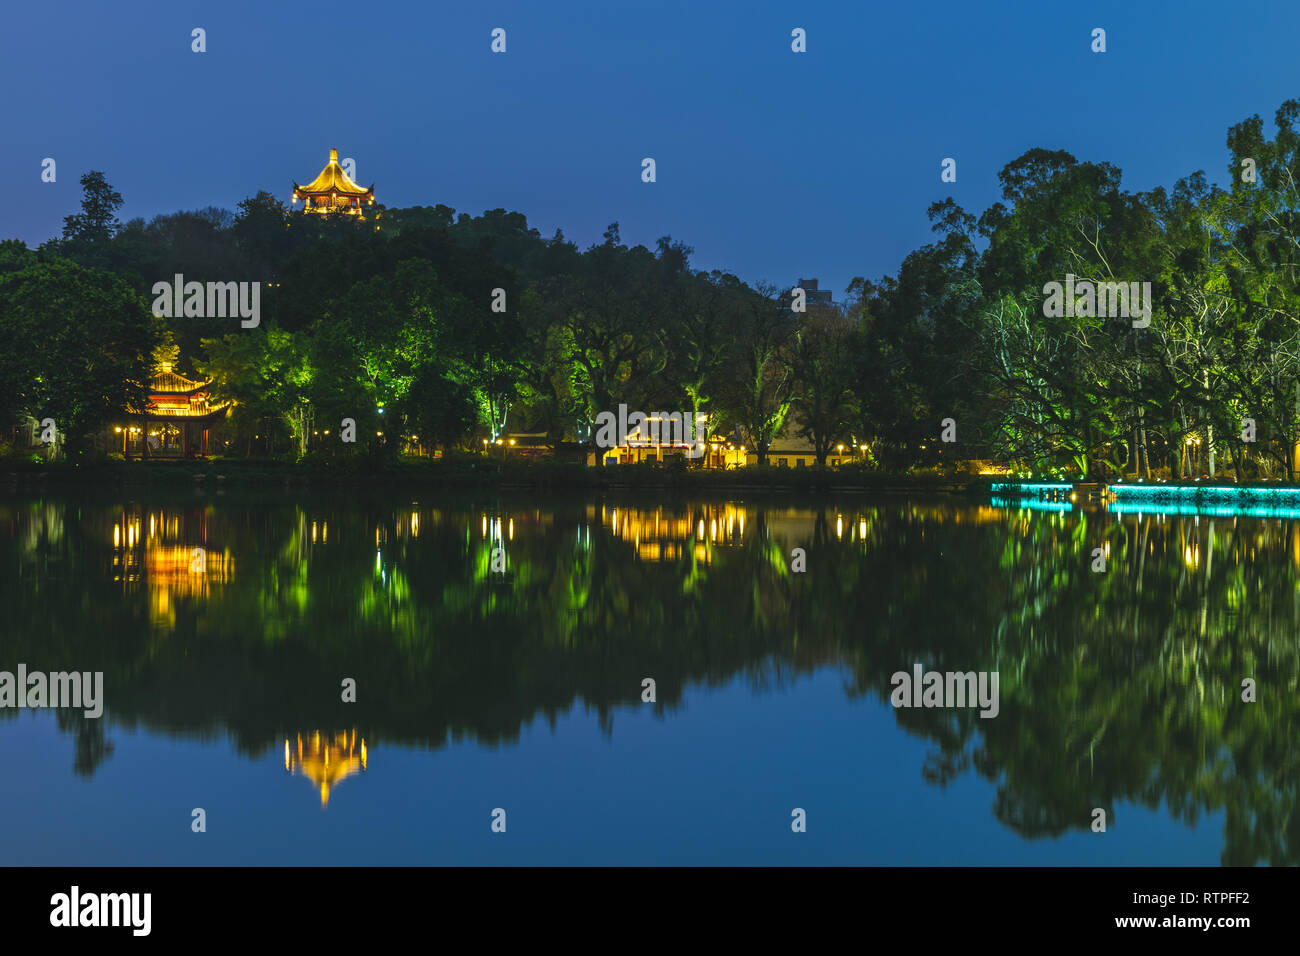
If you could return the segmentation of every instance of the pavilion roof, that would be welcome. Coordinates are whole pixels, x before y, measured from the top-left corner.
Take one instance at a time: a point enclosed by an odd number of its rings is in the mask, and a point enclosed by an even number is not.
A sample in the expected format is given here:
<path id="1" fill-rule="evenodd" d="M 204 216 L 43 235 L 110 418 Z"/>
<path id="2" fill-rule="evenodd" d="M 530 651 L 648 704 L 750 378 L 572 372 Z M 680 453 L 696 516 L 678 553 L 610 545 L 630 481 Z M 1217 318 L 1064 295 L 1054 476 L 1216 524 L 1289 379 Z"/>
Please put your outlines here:
<path id="1" fill-rule="evenodd" d="M 155 374 L 150 383 L 150 392 L 166 394 L 189 394 L 207 387 L 210 383 L 202 381 L 193 380 L 168 369 L 164 369 Z"/>
<path id="2" fill-rule="evenodd" d="M 296 194 L 310 194 L 333 193 L 354 196 L 369 196 L 373 194 L 373 185 L 368 188 L 361 187 L 349 178 L 338 161 L 338 149 L 331 149 L 329 161 L 317 178 L 307 185 L 298 185 L 295 181 L 294 188 Z"/>
<path id="3" fill-rule="evenodd" d="M 149 383 L 149 396 L 142 414 L 150 419 L 166 418 L 213 419 L 224 415 L 233 404 L 229 401 L 212 401 L 208 394 L 211 382 L 191 379 L 172 370 L 170 366 L 164 366 L 155 372 Z M 133 414 L 141 414 L 138 409 Z"/>

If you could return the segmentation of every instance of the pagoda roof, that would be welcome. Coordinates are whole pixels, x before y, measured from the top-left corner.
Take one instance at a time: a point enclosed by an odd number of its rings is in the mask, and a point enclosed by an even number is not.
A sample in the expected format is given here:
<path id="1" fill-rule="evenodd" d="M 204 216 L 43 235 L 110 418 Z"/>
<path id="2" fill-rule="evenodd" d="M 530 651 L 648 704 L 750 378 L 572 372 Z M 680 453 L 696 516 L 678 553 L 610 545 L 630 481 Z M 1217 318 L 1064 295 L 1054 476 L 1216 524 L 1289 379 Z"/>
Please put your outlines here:
<path id="1" fill-rule="evenodd" d="M 149 396 L 143 412 L 134 409 L 133 414 L 144 414 L 148 419 L 171 418 L 182 418 L 196 420 L 214 420 L 225 415 L 232 403 L 228 401 L 212 402 L 207 395 L 211 381 L 192 380 L 174 371 L 168 366 L 158 369 L 149 381 Z"/>
<path id="2" fill-rule="evenodd" d="M 368 188 L 361 187 L 349 178 L 339 163 L 337 149 L 331 149 L 329 161 L 317 178 L 307 185 L 294 184 L 295 194 L 315 194 L 334 193 L 353 196 L 369 196 L 373 194 L 373 185 Z"/>
<path id="3" fill-rule="evenodd" d="M 192 380 L 168 369 L 157 372 L 150 381 L 150 389 L 151 393 L 174 394 L 190 394 L 208 387 L 209 382 Z"/>

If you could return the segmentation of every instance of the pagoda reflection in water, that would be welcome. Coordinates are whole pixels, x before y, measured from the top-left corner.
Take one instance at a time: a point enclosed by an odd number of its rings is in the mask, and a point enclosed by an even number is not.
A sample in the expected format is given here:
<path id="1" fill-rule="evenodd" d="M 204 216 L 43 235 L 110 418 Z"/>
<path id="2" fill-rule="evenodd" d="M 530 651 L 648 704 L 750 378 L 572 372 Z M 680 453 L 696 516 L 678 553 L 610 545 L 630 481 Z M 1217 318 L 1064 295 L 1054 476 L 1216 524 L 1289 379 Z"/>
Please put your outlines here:
<path id="1" fill-rule="evenodd" d="M 170 633 L 176 625 L 177 605 L 185 600 L 206 601 L 218 590 L 234 580 L 235 560 L 219 534 L 210 533 L 211 507 L 145 507 L 130 505 L 111 515 L 104 533 L 112 536 L 112 577 L 130 594 L 142 588 L 148 593 L 151 623 L 161 633 Z"/>
<path id="2" fill-rule="evenodd" d="M 322 809 L 327 808 L 331 789 L 348 777 L 367 769 L 367 744 L 354 730 L 335 733 L 332 738 L 327 738 L 319 731 L 314 732 L 305 740 L 302 734 L 297 734 L 295 747 L 287 737 L 285 741 L 285 769 L 292 775 L 303 774 L 319 788 Z"/>

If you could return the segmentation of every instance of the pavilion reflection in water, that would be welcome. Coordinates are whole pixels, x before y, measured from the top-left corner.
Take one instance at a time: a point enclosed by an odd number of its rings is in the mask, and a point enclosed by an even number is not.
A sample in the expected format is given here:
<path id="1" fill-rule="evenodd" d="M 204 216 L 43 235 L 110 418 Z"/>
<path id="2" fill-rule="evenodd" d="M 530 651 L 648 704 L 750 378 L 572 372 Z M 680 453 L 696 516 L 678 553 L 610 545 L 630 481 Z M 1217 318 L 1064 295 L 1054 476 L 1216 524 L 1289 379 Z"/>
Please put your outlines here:
<path id="1" fill-rule="evenodd" d="M 142 586 L 148 592 L 152 624 L 165 630 L 175 626 L 176 601 L 185 598 L 204 600 L 210 597 L 212 589 L 232 582 L 234 574 L 234 559 L 228 548 L 214 549 L 207 507 L 183 508 L 150 508 L 128 507 L 120 510 L 111 520 L 112 558 L 112 576 L 129 590 Z"/>
<path id="2" fill-rule="evenodd" d="M 314 783 L 319 791 L 322 809 L 327 808 L 331 789 L 350 776 L 367 770 L 367 744 L 354 730 L 335 733 L 332 737 L 326 737 L 318 729 L 306 738 L 301 734 L 296 735 L 296 744 L 286 738 L 284 745 L 285 769 L 292 775 L 302 774 Z"/>

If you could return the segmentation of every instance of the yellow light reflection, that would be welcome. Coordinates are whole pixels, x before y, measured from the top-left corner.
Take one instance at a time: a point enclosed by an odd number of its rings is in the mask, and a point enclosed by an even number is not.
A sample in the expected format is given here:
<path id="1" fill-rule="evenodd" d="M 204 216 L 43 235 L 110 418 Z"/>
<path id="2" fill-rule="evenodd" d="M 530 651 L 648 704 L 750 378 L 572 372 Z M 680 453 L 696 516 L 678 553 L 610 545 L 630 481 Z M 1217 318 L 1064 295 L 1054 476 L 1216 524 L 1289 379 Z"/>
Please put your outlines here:
<path id="1" fill-rule="evenodd" d="M 366 741 L 354 730 L 337 732 L 326 739 L 319 730 L 313 733 L 309 744 L 305 749 L 301 733 L 297 737 L 297 755 L 291 751 L 289 740 L 285 739 L 286 770 L 293 775 L 301 774 L 314 783 L 320 796 L 322 809 L 327 808 L 331 790 L 348 777 L 367 770 L 368 755 Z"/>

